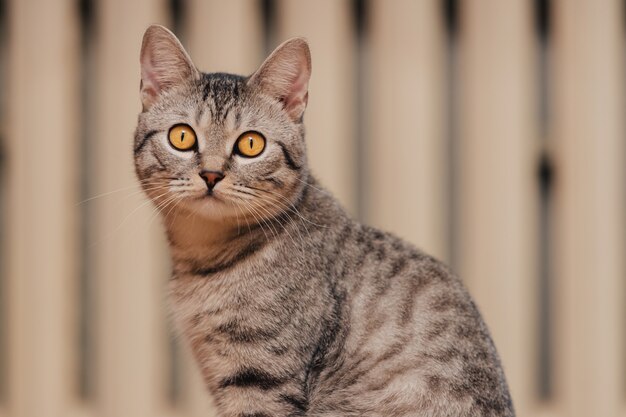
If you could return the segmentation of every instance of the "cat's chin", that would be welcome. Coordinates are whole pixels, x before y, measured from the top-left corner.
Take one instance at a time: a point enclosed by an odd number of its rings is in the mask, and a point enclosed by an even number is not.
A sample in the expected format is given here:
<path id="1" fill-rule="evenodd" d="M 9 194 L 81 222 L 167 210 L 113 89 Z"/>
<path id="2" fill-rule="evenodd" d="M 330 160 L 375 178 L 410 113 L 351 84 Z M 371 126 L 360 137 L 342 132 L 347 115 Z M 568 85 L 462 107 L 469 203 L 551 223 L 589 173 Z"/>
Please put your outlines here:
<path id="1" fill-rule="evenodd" d="M 182 217 L 196 216 L 196 220 L 203 219 L 213 222 L 217 222 L 231 224 L 236 224 L 238 219 L 241 223 L 241 212 L 231 203 L 222 197 L 213 194 L 211 195 L 198 196 L 186 199 L 181 204 L 188 213 Z"/>

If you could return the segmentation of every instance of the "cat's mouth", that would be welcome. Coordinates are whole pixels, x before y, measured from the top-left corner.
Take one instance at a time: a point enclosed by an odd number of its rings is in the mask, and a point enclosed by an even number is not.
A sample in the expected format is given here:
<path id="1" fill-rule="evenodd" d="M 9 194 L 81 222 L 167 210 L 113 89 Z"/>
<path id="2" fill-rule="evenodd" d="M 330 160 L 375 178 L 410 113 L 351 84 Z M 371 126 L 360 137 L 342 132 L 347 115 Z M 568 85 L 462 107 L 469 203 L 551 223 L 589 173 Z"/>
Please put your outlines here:
<path id="1" fill-rule="evenodd" d="M 217 194 L 217 193 L 211 190 L 207 190 L 205 193 L 194 198 L 194 200 L 202 200 L 204 201 L 209 200 L 213 200 L 222 201 L 222 200 Z"/>

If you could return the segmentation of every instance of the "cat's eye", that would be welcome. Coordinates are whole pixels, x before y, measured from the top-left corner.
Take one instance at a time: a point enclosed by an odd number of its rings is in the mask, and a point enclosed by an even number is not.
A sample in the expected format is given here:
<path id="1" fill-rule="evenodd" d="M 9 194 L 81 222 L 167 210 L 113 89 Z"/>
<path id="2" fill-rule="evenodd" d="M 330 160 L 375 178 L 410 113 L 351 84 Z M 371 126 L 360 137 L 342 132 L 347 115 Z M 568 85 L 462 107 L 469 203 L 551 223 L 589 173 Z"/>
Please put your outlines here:
<path id="1" fill-rule="evenodd" d="M 183 124 L 179 124 L 173 126 L 169 131 L 169 142 L 175 149 L 183 151 L 190 150 L 195 146 L 196 142 L 196 136 L 194 131 L 189 125 Z"/>
<path id="2" fill-rule="evenodd" d="M 255 157 L 261 154 L 265 147 L 265 139 L 259 132 L 250 131 L 246 132 L 239 137 L 236 144 L 236 152 L 240 155 L 247 157 Z"/>

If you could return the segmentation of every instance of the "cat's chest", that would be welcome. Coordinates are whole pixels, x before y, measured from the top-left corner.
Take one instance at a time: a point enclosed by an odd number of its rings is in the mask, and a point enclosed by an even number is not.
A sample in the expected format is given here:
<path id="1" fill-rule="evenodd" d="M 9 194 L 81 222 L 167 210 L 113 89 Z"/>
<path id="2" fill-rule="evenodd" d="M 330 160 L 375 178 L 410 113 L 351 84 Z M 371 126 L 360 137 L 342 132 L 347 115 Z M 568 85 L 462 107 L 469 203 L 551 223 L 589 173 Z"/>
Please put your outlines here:
<path id="1" fill-rule="evenodd" d="M 171 281 L 169 288 L 169 303 L 177 327 L 183 331 L 195 330 L 200 323 L 219 325 L 221 321 L 226 321 L 243 312 L 248 308 L 250 292 L 244 282 L 252 273 L 248 271 L 228 271 L 209 277 L 191 274 L 186 274 Z"/>
<path id="2" fill-rule="evenodd" d="M 211 280 L 190 276 L 179 278 L 170 283 L 170 304 L 177 332 L 183 336 L 194 355 L 200 361 L 203 374 L 209 384 L 234 372 L 243 366 L 262 367 L 266 361 L 270 361 L 277 352 L 285 349 L 284 343 L 278 338 L 285 326 L 290 320 L 289 312 L 277 303 L 282 291 L 272 284 L 280 280 L 269 269 L 256 267 L 249 269 L 240 269 L 214 276 Z"/>

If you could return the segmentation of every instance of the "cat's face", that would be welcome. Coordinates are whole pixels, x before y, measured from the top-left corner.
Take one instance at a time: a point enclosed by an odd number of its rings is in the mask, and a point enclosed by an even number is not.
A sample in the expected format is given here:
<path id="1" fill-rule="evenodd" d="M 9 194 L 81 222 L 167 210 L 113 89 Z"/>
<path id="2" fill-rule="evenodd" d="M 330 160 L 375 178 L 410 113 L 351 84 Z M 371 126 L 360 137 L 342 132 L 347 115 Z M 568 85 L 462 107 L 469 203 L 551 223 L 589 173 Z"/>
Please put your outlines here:
<path id="1" fill-rule="evenodd" d="M 152 26 L 145 32 L 141 55 L 142 71 L 141 91 L 143 106 L 135 136 L 135 167 L 142 187 L 165 216 L 174 215 L 183 210 L 222 221 L 241 222 L 259 222 L 289 209 L 302 189 L 307 171 L 302 119 L 307 100 L 307 86 L 310 73 L 310 56 L 305 40 L 294 39 L 281 45 L 251 77 L 244 77 L 227 74 L 201 74 L 195 67 L 174 35 L 162 27 Z"/>

